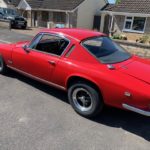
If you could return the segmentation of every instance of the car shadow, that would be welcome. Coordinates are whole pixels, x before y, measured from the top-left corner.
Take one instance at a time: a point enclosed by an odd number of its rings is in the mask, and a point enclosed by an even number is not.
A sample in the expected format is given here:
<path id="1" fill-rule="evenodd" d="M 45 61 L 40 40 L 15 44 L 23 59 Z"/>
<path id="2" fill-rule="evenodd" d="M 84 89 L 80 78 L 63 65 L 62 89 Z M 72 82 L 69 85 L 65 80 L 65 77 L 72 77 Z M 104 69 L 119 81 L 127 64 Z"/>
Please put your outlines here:
<path id="1" fill-rule="evenodd" d="M 102 124 L 108 126 L 108 127 L 121 128 L 126 131 L 141 137 L 148 141 L 150 141 L 150 118 L 128 111 L 126 111 L 110 107 L 105 107 L 105 108 L 100 115 L 93 119 L 90 120 L 93 121 L 99 124 Z M 48 94 L 55 97 L 65 103 L 69 104 L 67 98 L 67 93 L 65 93 L 65 92 L 49 86 L 36 81 L 28 78 L 17 73 L 11 70 L 7 76 L 7 77 L 14 78 L 15 78 L 23 82 Z"/>
<path id="2" fill-rule="evenodd" d="M 25 29 L 20 28 L 16 27 L 15 27 L 11 29 L 14 30 L 12 29 L 17 30 L 31 30 L 29 31 L 34 30 L 32 28 L 28 27 Z"/>
<path id="3" fill-rule="evenodd" d="M 9 70 L 9 74 L 8 72 L 5 76 L 12 78 L 18 79 L 18 80 L 23 82 L 39 90 L 55 97 L 64 102 L 69 104 L 67 98 L 67 93 L 61 90 L 50 86 L 45 84 L 29 78 L 12 70 Z"/>
<path id="4" fill-rule="evenodd" d="M 150 141 L 150 118 L 148 117 L 143 116 L 139 114 L 133 112 L 122 110 L 115 108 L 109 107 L 105 107 L 105 108 L 100 116 L 93 119 L 92 120 L 92 121 L 108 126 L 115 128 L 121 128 L 126 131 L 141 137 L 148 141 Z"/>

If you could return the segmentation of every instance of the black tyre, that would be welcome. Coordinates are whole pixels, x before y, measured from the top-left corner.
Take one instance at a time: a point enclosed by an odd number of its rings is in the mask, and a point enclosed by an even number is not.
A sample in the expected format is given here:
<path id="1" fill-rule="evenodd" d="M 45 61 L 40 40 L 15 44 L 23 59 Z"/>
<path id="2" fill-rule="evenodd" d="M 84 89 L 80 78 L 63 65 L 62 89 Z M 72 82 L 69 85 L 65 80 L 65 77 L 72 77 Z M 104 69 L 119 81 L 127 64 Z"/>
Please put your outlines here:
<path id="1" fill-rule="evenodd" d="M 5 74 L 7 71 L 7 67 L 1 55 L 0 56 L 0 74 Z"/>
<path id="2" fill-rule="evenodd" d="M 28 26 L 22 26 L 21 28 L 25 30 L 27 27 Z"/>
<path id="3" fill-rule="evenodd" d="M 95 117 L 97 115 L 102 111 L 104 104 L 101 95 L 99 93 L 91 84 L 82 82 L 83 83 L 78 83 L 74 84 L 69 88 L 68 93 L 68 98 L 70 103 L 76 112 L 82 116 L 86 117 L 87 118 Z"/>

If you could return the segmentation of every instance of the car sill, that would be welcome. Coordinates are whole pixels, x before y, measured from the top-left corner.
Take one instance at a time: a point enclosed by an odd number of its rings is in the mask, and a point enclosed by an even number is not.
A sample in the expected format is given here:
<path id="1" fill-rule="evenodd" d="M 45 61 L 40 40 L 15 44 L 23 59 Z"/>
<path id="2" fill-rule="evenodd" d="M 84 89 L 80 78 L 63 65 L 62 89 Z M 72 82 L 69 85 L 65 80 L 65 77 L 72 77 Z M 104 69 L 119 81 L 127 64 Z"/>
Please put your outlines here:
<path id="1" fill-rule="evenodd" d="M 149 111 L 145 111 L 134 107 L 126 104 L 122 104 L 123 108 L 127 109 L 128 110 L 132 111 L 145 116 L 150 117 L 150 112 Z"/>
<path id="2" fill-rule="evenodd" d="M 7 67 L 11 69 L 24 75 L 38 81 L 48 85 L 51 86 L 55 87 L 62 90 L 66 91 L 66 88 L 64 87 L 53 83 L 45 80 L 32 75 L 20 70 L 15 68 L 8 65 Z"/>

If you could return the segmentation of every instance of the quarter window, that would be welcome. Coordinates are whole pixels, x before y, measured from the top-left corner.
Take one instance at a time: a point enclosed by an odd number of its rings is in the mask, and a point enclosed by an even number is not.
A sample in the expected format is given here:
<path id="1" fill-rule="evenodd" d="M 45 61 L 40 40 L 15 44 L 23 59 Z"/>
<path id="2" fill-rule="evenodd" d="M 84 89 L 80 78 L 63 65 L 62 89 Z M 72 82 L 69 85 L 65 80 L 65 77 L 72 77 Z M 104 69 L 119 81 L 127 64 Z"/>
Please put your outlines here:
<path id="1" fill-rule="evenodd" d="M 42 34 L 38 34 L 32 41 L 30 45 L 29 46 L 30 49 L 36 49 L 36 47 L 38 43 L 42 37 Z"/>

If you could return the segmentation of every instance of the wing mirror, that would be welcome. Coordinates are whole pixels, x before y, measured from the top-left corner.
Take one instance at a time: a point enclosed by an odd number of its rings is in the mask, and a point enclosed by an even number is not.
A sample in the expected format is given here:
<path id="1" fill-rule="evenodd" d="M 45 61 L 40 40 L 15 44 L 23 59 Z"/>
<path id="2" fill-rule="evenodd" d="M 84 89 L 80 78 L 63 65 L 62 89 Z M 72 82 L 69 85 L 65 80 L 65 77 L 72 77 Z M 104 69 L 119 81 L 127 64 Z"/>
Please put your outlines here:
<path id="1" fill-rule="evenodd" d="M 30 52 L 30 48 L 29 50 L 28 45 L 25 45 L 22 47 L 24 50 L 25 51 L 28 53 Z"/>

